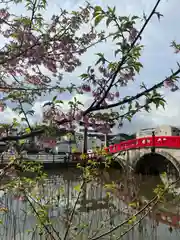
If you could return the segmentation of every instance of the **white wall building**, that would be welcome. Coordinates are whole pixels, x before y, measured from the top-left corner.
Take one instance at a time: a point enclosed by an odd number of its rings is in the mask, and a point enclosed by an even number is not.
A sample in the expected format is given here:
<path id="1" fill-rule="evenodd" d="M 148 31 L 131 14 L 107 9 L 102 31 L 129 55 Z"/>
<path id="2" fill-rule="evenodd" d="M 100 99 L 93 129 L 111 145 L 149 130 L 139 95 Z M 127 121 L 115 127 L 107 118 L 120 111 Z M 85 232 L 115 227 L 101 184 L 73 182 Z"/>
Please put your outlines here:
<path id="1" fill-rule="evenodd" d="M 136 138 L 146 137 L 147 136 L 152 136 L 152 132 L 154 131 L 156 136 L 180 136 L 180 128 L 169 125 L 162 125 L 160 126 L 159 126 L 155 128 L 150 128 L 142 129 L 138 132 L 136 134 Z"/>

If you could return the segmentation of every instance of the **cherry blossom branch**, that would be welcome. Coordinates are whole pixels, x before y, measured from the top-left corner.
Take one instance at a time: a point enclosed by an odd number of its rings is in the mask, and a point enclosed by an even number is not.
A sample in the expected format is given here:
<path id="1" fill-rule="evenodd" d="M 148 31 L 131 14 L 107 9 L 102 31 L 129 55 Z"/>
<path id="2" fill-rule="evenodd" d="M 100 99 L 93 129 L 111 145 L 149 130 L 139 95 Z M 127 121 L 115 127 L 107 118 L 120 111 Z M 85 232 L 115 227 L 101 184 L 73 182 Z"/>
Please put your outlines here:
<path id="1" fill-rule="evenodd" d="M 4 59 L 1 59 L 0 64 L 3 64 L 7 62 L 7 61 L 11 61 L 18 58 L 23 55 L 27 53 L 26 52 L 33 49 L 33 48 L 42 44 L 44 45 L 46 44 L 50 44 L 52 42 L 56 41 L 60 41 L 63 35 L 64 36 L 66 32 L 69 28 L 69 25 L 66 25 L 66 27 L 61 35 L 59 37 L 59 32 L 52 37 L 51 38 L 49 34 L 48 40 L 45 40 L 43 37 L 44 34 L 43 33 L 36 39 L 35 43 L 34 43 L 30 46 L 24 49 L 13 56 L 9 58 L 7 56 L 12 52 L 8 51 L 0 51 L 0 56 L 4 57 Z M 106 39 L 112 35 L 110 33 L 107 37 L 101 36 L 101 38 L 96 41 L 88 46 L 83 48 L 76 51 L 74 51 L 74 53 L 79 53 L 84 52 L 89 48 L 95 45 L 101 41 Z M 56 52 L 56 56 L 60 56 L 58 55 L 63 54 L 63 52 L 59 54 L 57 53 Z M 17 47 L 20 49 L 21 49 L 21 46 Z M 62 13 L 61 12 L 60 17 L 63 13 L 63 10 Z M 41 39 L 43 39 L 43 42 L 41 42 Z M 48 55 L 47 58 L 50 58 Z M 73 53 L 73 51 L 72 52 L 69 53 Z M 57 60 L 56 61 L 57 63 Z"/>
<path id="2" fill-rule="evenodd" d="M 22 55 L 26 54 L 27 52 L 28 51 L 33 49 L 33 48 L 42 44 L 43 43 L 39 41 L 41 40 L 43 35 L 42 35 L 40 36 L 36 39 L 35 43 L 30 46 L 22 51 L 21 51 L 15 55 L 10 58 L 5 58 L 5 56 L 8 56 L 10 52 L 11 51 L 6 52 L 4 51 L 0 51 L 0 56 L 3 56 L 4 58 L 4 59 L 0 61 L 0 65 L 6 64 L 5 63 L 13 60 L 20 57 Z M 56 35 L 58 34 L 58 32 L 55 36 L 47 41 L 44 41 L 43 44 L 47 44 L 51 41 L 55 41 Z M 62 32 L 61 36 L 58 36 L 58 40 L 65 34 L 68 28 L 68 26 L 65 30 L 64 28 L 63 34 Z M 19 46 L 19 48 L 20 50 L 22 46 Z"/>
<path id="3" fill-rule="evenodd" d="M 92 43 L 86 47 L 75 51 L 71 51 L 71 53 L 74 53 L 72 54 L 77 53 L 82 53 L 80 52 L 85 51 L 101 42 L 108 39 L 109 38 L 115 35 L 113 34 L 115 33 L 112 33 L 108 34 L 109 35 L 103 37 Z M 59 56 L 66 54 L 66 52 L 61 52 L 56 55 Z M 50 51 L 49 53 L 51 53 Z"/>
<path id="4" fill-rule="evenodd" d="M 126 98 L 123 100 L 116 103 L 113 103 L 106 106 L 96 106 L 92 108 L 91 108 L 90 112 L 96 111 L 99 110 L 103 110 L 107 109 L 112 108 L 123 105 L 124 104 L 129 103 L 140 98 L 141 97 L 147 94 L 148 93 L 152 92 L 152 91 L 161 87 L 162 87 L 167 80 L 167 79 L 171 79 L 176 76 L 180 73 L 180 68 L 177 69 L 179 70 L 177 70 L 167 78 L 156 84 L 150 88 L 146 89 L 143 91 L 139 93 L 134 96 L 127 98 Z M 86 114 L 86 111 L 85 112 Z"/>
<path id="5" fill-rule="evenodd" d="M 108 81 L 111 79 L 110 83 L 108 87 L 104 93 L 103 97 L 99 100 L 95 106 L 94 107 L 92 103 L 92 107 L 89 107 L 84 113 L 85 116 L 89 112 L 97 110 L 102 109 L 100 105 L 101 105 L 107 96 L 107 95 L 112 87 L 115 80 L 119 72 L 129 56 L 129 54 L 135 45 L 137 41 L 141 36 L 147 25 L 150 21 L 152 17 L 155 13 L 157 8 L 161 1 L 162 0 L 158 0 L 156 3 L 149 16 L 146 20 L 144 24 L 139 32 L 132 43 L 126 54 L 126 55 L 123 56 L 122 59 L 119 64 L 115 72 L 113 73 Z M 102 108 L 105 109 L 107 108 Z"/>
<path id="6" fill-rule="evenodd" d="M 39 129 L 35 129 L 33 130 L 29 133 L 24 133 L 20 135 L 14 136 L 1 137 L 0 140 L 0 142 L 13 141 L 21 140 L 36 136 L 43 135 L 41 134 L 45 133 L 46 129 L 45 125 L 44 127 L 39 127 Z M 57 121 L 57 125 L 63 125 L 65 123 L 70 122 L 70 120 L 64 119 L 60 121 Z"/>
<path id="7" fill-rule="evenodd" d="M 29 138 L 31 137 L 40 135 L 44 133 L 45 131 L 45 129 L 40 129 L 36 130 L 32 130 L 32 131 L 31 133 L 23 134 L 15 136 L 11 136 L 3 137 L 0 138 L 0 142 L 13 141 L 15 141 Z"/>

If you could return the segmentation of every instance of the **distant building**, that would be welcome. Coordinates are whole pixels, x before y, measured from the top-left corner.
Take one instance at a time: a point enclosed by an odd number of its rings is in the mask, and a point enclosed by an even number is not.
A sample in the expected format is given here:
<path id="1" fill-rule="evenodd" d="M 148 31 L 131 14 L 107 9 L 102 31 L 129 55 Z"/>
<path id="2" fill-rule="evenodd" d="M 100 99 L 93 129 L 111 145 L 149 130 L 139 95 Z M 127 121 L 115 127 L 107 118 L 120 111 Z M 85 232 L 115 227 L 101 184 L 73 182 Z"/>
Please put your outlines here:
<path id="1" fill-rule="evenodd" d="M 129 135 L 124 133 L 117 133 L 119 134 L 115 134 L 110 136 L 112 138 L 109 138 L 109 143 L 112 144 L 116 144 L 121 142 L 124 141 L 130 140 L 136 138 L 136 134 Z"/>
<path id="2" fill-rule="evenodd" d="M 166 135 L 169 136 L 180 136 L 180 128 L 175 127 L 170 125 L 163 125 L 161 126 L 156 128 L 155 134 L 157 135 L 166 136 Z"/>
<path id="3" fill-rule="evenodd" d="M 139 138 L 148 136 L 152 136 L 152 132 L 154 131 L 156 136 L 180 136 L 180 128 L 169 125 L 162 125 L 160 126 L 159 126 L 155 128 L 148 128 L 142 129 L 138 132 L 136 134 L 136 138 Z"/>
<path id="4" fill-rule="evenodd" d="M 142 129 L 136 133 L 136 138 L 139 138 L 148 136 L 152 136 L 152 132 L 156 130 L 155 128 L 146 128 Z"/>
<path id="5" fill-rule="evenodd" d="M 91 127 L 88 128 L 88 133 L 87 133 L 89 137 L 96 137 L 102 140 L 103 142 L 105 138 L 105 133 L 99 132 L 98 130 L 94 129 Z M 84 131 L 84 127 L 82 126 L 78 128 L 77 131 L 78 133 L 83 135 Z M 111 135 L 111 131 L 110 133 L 107 135 Z"/>
<path id="6" fill-rule="evenodd" d="M 99 147 L 104 146 L 105 142 L 105 134 L 102 133 L 90 127 L 88 129 L 87 136 L 88 134 L 87 145 L 88 149 L 91 149 L 95 147 L 95 146 Z M 78 148 L 82 150 L 83 142 L 84 128 L 85 127 L 81 126 L 77 129 L 77 132 L 75 133 L 77 141 Z"/>
<path id="7" fill-rule="evenodd" d="M 98 136 L 94 135 L 89 135 L 88 133 L 87 144 L 87 148 L 90 149 L 94 149 L 95 147 L 99 147 L 104 146 L 104 141 L 99 138 Z M 77 133 L 76 134 L 76 139 L 77 149 L 80 151 L 82 151 L 83 145 L 83 134 Z"/>

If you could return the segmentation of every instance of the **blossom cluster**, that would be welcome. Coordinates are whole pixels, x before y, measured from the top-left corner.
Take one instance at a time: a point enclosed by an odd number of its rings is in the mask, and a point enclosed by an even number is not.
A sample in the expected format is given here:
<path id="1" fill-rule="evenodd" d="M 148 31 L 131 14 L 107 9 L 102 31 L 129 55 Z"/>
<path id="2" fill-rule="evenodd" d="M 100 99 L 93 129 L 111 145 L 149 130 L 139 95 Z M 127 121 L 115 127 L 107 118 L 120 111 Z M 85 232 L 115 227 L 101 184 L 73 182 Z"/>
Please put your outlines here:
<path id="1" fill-rule="evenodd" d="M 75 68 L 81 65 L 80 57 L 91 45 L 101 40 L 101 34 L 96 32 L 93 28 L 89 29 L 86 33 L 80 31 L 84 24 L 90 21 L 90 8 L 88 4 L 86 7 L 82 8 L 78 11 L 70 13 L 66 11 L 62 10 L 59 15 L 53 15 L 50 23 L 47 23 L 39 11 L 34 14 L 33 20 L 25 15 L 20 17 L 16 16 L 10 12 L 10 9 L 0 9 L 0 33 L 6 42 L 0 52 L 1 76 L 3 83 L 9 82 L 5 79 L 11 79 L 11 86 L 21 87 L 27 83 L 34 85 L 34 87 L 39 86 L 46 86 L 50 83 L 52 79 L 44 74 L 45 70 L 48 76 L 53 76 L 53 79 L 58 77 L 62 71 L 71 72 L 75 70 Z M 21 82 L 17 82 L 20 78 Z"/>

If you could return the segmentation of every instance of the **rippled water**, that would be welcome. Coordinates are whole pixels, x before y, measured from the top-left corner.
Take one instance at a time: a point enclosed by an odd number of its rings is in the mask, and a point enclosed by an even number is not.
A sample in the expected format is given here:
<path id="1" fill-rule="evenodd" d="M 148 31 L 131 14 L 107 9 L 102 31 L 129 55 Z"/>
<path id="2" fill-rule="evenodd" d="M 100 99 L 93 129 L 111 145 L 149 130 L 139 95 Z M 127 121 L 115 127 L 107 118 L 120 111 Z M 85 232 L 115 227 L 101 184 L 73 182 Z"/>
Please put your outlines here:
<path id="1" fill-rule="evenodd" d="M 32 239 L 36 240 L 55 239 L 64 239 L 68 226 L 68 221 L 71 217 L 71 213 L 76 203 L 76 209 L 73 216 L 72 221 L 67 239 L 94 239 L 118 225 L 130 216 L 130 214 L 135 213 L 138 209 L 134 207 L 130 207 L 129 204 L 139 199 L 142 204 L 151 199 L 154 195 L 153 190 L 161 180 L 156 177 L 142 177 L 132 176 L 128 178 L 123 176 L 119 170 L 112 170 L 109 172 L 101 172 L 101 177 L 98 181 L 87 184 L 83 187 L 83 194 L 77 202 L 78 188 L 80 181 L 80 172 L 76 170 L 65 170 L 54 173 L 49 172 L 48 177 L 44 186 L 37 186 L 32 190 L 32 194 L 38 193 L 41 204 L 48 203 L 49 207 L 48 214 L 53 224 L 53 237 L 41 236 L 36 225 L 38 221 L 32 210 L 32 206 L 39 210 L 40 206 L 32 196 L 27 199 L 23 199 L 23 196 L 15 196 L 9 193 L 4 195 L 4 193 L 0 192 L 1 196 L 0 200 L 1 208 L 7 208 L 7 212 L 1 211 L 0 240 L 28 240 Z M 122 238 L 127 240 L 154 239 L 166 240 L 169 239 L 180 240 L 179 199 L 174 199 L 169 195 L 165 201 L 155 207 L 153 212 L 143 219 L 136 227 Z M 98 239 L 119 239 L 132 225 L 129 223 L 113 232 L 107 236 L 101 237 Z M 108 184 L 114 180 L 116 188 L 111 192 L 112 196 L 109 201 L 109 190 L 108 185 L 104 188 L 104 184 Z M 48 231 L 52 231 L 52 227 L 47 226 Z"/>

